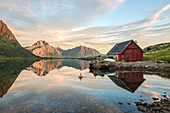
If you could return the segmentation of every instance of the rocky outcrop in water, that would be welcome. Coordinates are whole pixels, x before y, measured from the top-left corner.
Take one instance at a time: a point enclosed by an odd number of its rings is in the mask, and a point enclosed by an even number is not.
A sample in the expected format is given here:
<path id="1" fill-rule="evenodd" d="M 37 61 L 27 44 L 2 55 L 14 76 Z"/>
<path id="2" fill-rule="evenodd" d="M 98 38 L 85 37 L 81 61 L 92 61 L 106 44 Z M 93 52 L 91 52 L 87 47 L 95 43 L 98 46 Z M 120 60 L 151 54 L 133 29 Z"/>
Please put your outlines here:
<path id="1" fill-rule="evenodd" d="M 162 61 L 146 61 L 130 62 L 107 62 L 96 60 L 92 61 L 90 64 L 90 68 L 93 69 L 98 69 L 100 70 L 105 69 L 113 71 L 116 70 L 120 70 L 135 71 L 146 71 L 157 72 L 161 72 L 165 73 L 163 72 L 169 73 L 170 71 L 170 64 L 168 63 L 166 63 Z"/>

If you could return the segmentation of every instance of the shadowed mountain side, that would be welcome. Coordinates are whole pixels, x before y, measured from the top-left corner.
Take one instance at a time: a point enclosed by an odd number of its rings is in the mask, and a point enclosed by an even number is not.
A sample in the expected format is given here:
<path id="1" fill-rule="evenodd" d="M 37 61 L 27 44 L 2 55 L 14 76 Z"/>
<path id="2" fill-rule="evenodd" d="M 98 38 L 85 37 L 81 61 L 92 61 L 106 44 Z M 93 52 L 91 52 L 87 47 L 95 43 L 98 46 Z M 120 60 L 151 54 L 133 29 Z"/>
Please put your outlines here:
<path id="1" fill-rule="evenodd" d="M 3 97 L 4 93 L 5 95 L 9 89 L 15 81 L 18 76 L 22 70 L 26 68 L 26 67 L 30 65 L 35 61 L 29 60 L 6 60 L 4 61 L 0 60 L 0 97 Z"/>
<path id="2" fill-rule="evenodd" d="M 26 68 L 26 70 L 32 71 L 38 75 L 39 76 L 44 76 L 48 74 L 48 73 L 54 69 L 57 69 L 58 70 L 64 66 L 70 67 L 81 70 L 86 69 L 89 67 L 88 63 L 87 61 L 83 61 L 74 59 L 53 59 L 51 60 L 44 60 L 38 61 Z"/>
<path id="3" fill-rule="evenodd" d="M 13 57 L 11 58 L 18 57 L 26 58 L 30 57 L 33 58 L 36 56 L 34 55 L 22 47 L 17 40 L 13 34 L 9 29 L 5 23 L 3 23 L 0 19 L 0 58 L 9 58 Z"/>
<path id="4" fill-rule="evenodd" d="M 70 67 L 81 70 L 87 69 L 89 66 L 89 65 L 88 61 L 82 60 L 81 60 L 73 59 L 75 60 L 71 59 L 64 59 L 66 60 L 62 60 L 62 62 L 63 66 L 67 66 Z"/>
<path id="5" fill-rule="evenodd" d="M 83 46 L 78 46 L 80 47 L 77 47 L 63 51 L 62 54 L 63 56 L 70 57 L 86 57 L 93 56 L 97 56 L 101 54 L 100 52 L 94 49 Z"/>

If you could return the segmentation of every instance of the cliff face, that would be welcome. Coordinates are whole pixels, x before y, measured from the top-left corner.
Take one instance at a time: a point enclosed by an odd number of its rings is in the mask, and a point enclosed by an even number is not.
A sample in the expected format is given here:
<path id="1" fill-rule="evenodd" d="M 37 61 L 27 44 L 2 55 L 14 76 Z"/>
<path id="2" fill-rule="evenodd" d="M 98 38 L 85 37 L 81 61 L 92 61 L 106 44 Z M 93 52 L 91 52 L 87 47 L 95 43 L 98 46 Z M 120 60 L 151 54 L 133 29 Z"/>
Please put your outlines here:
<path id="1" fill-rule="evenodd" d="M 38 41 L 34 44 L 31 46 L 25 48 L 34 54 L 38 56 L 45 57 L 52 57 L 61 56 L 61 53 L 62 49 L 58 47 L 59 48 L 56 48 L 52 46 L 51 46 L 45 41 L 39 40 L 41 41 Z"/>
<path id="2" fill-rule="evenodd" d="M 17 41 L 15 37 L 12 33 L 8 28 L 6 24 L 1 21 L 3 20 L 0 20 L 0 39 L 3 39 L 8 41 L 9 42 L 14 43 L 20 45 L 18 41 Z"/>
<path id="3" fill-rule="evenodd" d="M 17 57 L 25 57 L 23 58 L 27 57 L 25 58 L 30 57 L 35 57 L 35 55 L 34 55 L 22 47 L 17 40 L 13 34 L 9 29 L 5 23 L 3 23 L 0 19 L 0 58 L 9 58 L 14 57 L 12 58 Z"/>

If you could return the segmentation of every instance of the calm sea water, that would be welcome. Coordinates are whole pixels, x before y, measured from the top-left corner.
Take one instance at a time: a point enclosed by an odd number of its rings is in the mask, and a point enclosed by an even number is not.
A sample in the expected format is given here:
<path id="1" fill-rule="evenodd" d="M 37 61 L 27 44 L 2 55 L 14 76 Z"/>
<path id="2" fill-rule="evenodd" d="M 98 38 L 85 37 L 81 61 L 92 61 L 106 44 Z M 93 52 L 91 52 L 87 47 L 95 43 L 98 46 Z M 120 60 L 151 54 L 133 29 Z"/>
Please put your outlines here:
<path id="1" fill-rule="evenodd" d="M 34 62 L 25 60 L 23 61 L 18 60 L 8 61 L 0 61 L 0 113 L 19 113 L 28 112 L 45 113 L 50 112 L 63 113 L 79 113 L 77 112 L 86 113 L 120 113 L 124 112 L 135 113 L 139 112 L 135 106 L 134 102 L 139 102 L 139 99 L 143 99 L 144 101 L 149 103 L 153 102 L 152 97 L 157 97 L 161 98 L 161 96 L 165 92 L 170 95 L 170 79 L 161 77 L 156 75 L 152 75 L 144 74 L 140 72 L 118 72 L 108 73 L 102 72 L 98 70 L 89 70 L 87 61 L 69 59 L 65 60 L 59 59 L 61 60 L 43 60 Z M 84 77 L 81 79 L 77 78 L 80 74 Z M 131 105 L 126 104 L 131 102 Z M 121 106 L 119 102 L 123 103 Z"/>

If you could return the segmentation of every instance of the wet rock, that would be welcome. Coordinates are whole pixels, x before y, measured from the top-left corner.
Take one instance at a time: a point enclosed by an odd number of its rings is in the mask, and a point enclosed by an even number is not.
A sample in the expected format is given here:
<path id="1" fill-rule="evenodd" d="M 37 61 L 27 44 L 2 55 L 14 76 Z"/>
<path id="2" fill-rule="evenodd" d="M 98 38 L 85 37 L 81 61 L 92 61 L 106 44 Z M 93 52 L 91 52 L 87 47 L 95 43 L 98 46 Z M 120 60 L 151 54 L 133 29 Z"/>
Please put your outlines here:
<path id="1" fill-rule="evenodd" d="M 159 98 L 154 97 L 151 99 L 155 100 L 159 100 Z"/>
<path id="2" fill-rule="evenodd" d="M 131 103 L 126 103 L 129 105 L 131 105 Z"/>
<path id="3" fill-rule="evenodd" d="M 161 110 L 161 107 L 153 107 L 153 110 L 157 111 Z"/>
<path id="4" fill-rule="evenodd" d="M 118 102 L 118 104 L 122 105 L 123 103 L 122 102 Z"/>
<path id="5" fill-rule="evenodd" d="M 162 96 L 166 98 L 167 97 L 164 93 Z"/>
<path id="6" fill-rule="evenodd" d="M 149 109 L 147 107 L 140 105 L 139 104 L 138 109 L 140 111 L 145 112 Z"/>
<path id="7" fill-rule="evenodd" d="M 170 107 L 162 107 L 162 109 L 169 111 L 170 111 Z"/>
<path id="8" fill-rule="evenodd" d="M 143 103 L 143 106 L 147 106 L 147 103 Z"/>
<path id="9" fill-rule="evenodd" d="M 155 105 L 151 104 L 148 104 L 147 102 L 147 107 L 153 107 Z"/>
<path id="10" fill-rule="evenodd" d="M 161 113 L 169 113 L 169 111 L 165 110 L 161 110 Z"/>
<path id="11" fill-rule="evenodd" d="M 104 64 L 102 65 L 101 65 L 99 69 L 108 69 L 108 67 L 109 69 L 108 64 Z"/>
<path id="12" fill-rule="evenodd" d="M 167 62 L 161 61 L 156 61 L 156 63 L 165 63 Z"/>
<path id="13" fill-rule="evenodd" d="M 170 113 L 170 101 L 169 100 L 170 98 L 166 98 L 158 99 L 157 98 L 155 99 L 160 101 L 154 102 L 152 104 L 146 103 L 141 104 L 141 102 L 136 103 L 136 107 L 137 106 L 139 111 L 150 113 L 161 113 L 159 112 L 164 113 Z"/>
<path id="14" fill-rule="evenodd" d="M 142 105 L 142 102 L 135 102 L 136 106 L 141 105 Z"/>
<path id="15" fill-rule="evenodd" d="M 142 99 L 140 99 L 138 100 L 144 102 L 144 100 Z"/>

